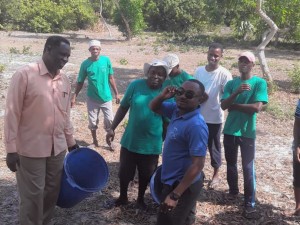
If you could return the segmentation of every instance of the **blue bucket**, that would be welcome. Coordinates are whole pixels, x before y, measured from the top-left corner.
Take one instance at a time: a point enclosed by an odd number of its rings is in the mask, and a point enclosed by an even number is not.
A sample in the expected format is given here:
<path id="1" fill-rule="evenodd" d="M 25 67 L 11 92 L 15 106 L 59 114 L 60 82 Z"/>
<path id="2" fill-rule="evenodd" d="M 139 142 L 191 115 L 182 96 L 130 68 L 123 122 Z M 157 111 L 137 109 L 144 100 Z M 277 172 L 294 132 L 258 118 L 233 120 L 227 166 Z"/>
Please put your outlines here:
<path id="1" fill-rule="evenodd" d="M 57 203 L 58 206 L 64 208 L 69 208 L 74 206 L 93 193 L 99 191 L 107 184 L 109 175 L 108 167 L 105 161 L 101 155 L 95 151 L 91 149 L 87 148 L 79 148 L 68 153 L 64 161 L 64 167 L 62 176 L 60 192 L 59 197 Z"/>
<path id="2" fill-rule="evenodd" d="M 153 199 L 156 203 L 160 204 L 162 200 L 161 198 L 161 194 L 163 186 L 163 184 L 161 182 L 161 175 L 162 165 L 160 165 L 156 170 L 152 176 L 150 180 L 150 192 Z"/>

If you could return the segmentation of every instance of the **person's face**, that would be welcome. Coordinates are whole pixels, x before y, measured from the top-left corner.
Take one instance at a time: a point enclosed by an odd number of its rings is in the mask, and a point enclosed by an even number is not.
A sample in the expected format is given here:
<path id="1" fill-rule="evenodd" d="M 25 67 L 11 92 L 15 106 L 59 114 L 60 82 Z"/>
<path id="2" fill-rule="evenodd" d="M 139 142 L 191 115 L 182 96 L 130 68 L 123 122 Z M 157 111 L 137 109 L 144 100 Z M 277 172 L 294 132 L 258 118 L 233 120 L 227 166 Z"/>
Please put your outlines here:
<path id="1" fill-rule="evenodd" d="M 217 66 L 222 57 L 222 52 L 220 48 L 216 48 L 218 49 L 209 49 L 207 53 L 207 57 L 208 63 L 210 66 Z"/>
<path id="2" fill-rule="evenodd" d="M 69 45 L 63 42 L 62 41 L 58 47 L 55 47 L 49 46 L 47 50 L 48 55 L 47 60 L 49 64 L 54 70 L 61 69 L 63 68 L 66 63 L 67 63 L 70 56 L 71 50 Z"/>
<path id="3" fill-rule="evenodd" d="M 178 88 L 175 94 L 175 98 L 176 100 L 177 106 L 181 111 L 185 113 L 190 112 L 194 110 L 204 101 L 203 90 L 200 90 L 200 88 L 198 84 L 193 82 L 187 81 L 185 82 L 184 82 L 180 88 Z"/>
<path id="4" fill-rule="evenodd" d="M 169 74 L 170 77 L 174 77 L 180 74 L 181 72 L 179 68 L 179 65 L 178 65 L 173 68 L 172 69 L 170 73 Z"/>
<path id="5" fill-rule="evenodd" d="M 92 48 L 91 46 L 89 50 L 90 52 L 92 57 L 97 57 L 101 54 L 100 53 L 101 48 L 97 46 L 92 46 Z"/>
<path id="6" fill-rule="evenodd" d="M 150 87 L 150 88 L 155 89 L 160 88 L 162 84 L 165 80 L 167 75 L 165 68 L 161 66 L 151 66 L 147 74 L 147 82 Z"/>
<path id="7" fill-rule="evenodd" d="M 243 56 L 239 58 L 238 61 L 238 67 L 241 74 L 246 74 L 250 73 L 252 69 L 254 66 L 253 62 L 250 62 L 248 58 Z"/>

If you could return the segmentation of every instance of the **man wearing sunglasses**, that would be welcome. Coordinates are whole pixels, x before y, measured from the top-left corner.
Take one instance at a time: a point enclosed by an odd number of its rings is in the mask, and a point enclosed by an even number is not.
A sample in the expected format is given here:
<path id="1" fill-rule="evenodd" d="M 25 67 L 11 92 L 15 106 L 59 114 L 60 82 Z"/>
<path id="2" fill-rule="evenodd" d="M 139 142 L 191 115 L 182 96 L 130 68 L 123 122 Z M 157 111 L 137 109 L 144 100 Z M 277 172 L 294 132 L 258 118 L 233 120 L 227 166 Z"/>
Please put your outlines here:
<path id="1" fill-rule="evenodd" d="M 244 207 L 243 216 L 249 219 L 256 219 L 258 216 L 255 211 L 255 170 L 254 166 L 255 152 L 256 122 L 257 113 L 261 111 L 263 104 L 267 104 L 268 100 L 267 88 L 267 84 L 265 80 L 259 77 L 252 75 L 252 70 L 255 64 L 255 55 L 251 52 L 243 52 L 238 59 L 238 68 L 241 76 L 228 82 L 225 86 L 224 93 L 222 97 L 221 108 L 229 111 L 224 127 L 224 143 L 225 157 L 227 164 L 227 180 L 229 187 L 229 194 L 230 198 L 234 198 L 239 194 L 238 181 L 237 159 L 238 155 L 238 148 L 240 146 L 244 179 Z"/>
<path id="2" fill-rule="evenodd" d="M 150 109 L 156 113 L 167 117 L 170 119 L 163 150 L 162 163 L 161 181 L 163 185 L 162 193 L 160 197 L 163 199 L 157 218 L 157 225 L 181 225 L 186 224 L 190 225 L 195 223 L 195 210 L 197 198 L 203 185 L 204 174 L 202 172 L 204 165 L 206 153 L 208 137 L 208 128 L 200 112 L 200 104 L 205 101 L 205 90 L 203 84 L 197 80 L 188 80 L 182 84 L 181 88 L 177 88 L 173 86 L 169 86 L 164 89 L 162 93 L 152 100 L 150 104 Z M 175 97 L 176 103 L 165 100 Z"/>

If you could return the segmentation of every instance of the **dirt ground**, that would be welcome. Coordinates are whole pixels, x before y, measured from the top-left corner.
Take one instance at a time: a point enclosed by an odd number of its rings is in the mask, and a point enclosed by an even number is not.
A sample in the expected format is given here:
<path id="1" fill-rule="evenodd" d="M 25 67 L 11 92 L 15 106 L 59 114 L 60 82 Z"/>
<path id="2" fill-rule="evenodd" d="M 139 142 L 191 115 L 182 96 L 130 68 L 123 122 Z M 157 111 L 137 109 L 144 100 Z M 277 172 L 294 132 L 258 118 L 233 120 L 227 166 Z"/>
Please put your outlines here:
<path id="1" fill-rule="evenodd" d="M 206 175 L 205 186 L 197 203 L 197 217 L 196 224 L 218 225 L 237 224 L 285 225 L 292 224 L 300 224 L 300 219 L 290 216 L 289 211 L 294 208 L 294 204 L 292 180 L 292 156 L 291 147 L 292 137 L 293 115 L 298 96 L 290 91 L 291 85 L 286 73 L 299 61 L 300 52 L 294 51 L 266 49 L 266 56 L 278 89 L 269 98 L 274 107 L 271 111 L 262 111 L 258 116 L 257 149 L 256 153 L 257 207 L 260 217 L 256 220 L 246 220 L 241 216 L 243 200 L 241 195 L 239 199 L 233 202 L 226 199 L 228 188 L 226 181 L 226 163 L 223 158 L 223 165 L 221 169 L 222 182 L 216 190 L 208 190 L 206 186 L 212 175 L 209 153 L 204 170 Z M 146 34 L 129 42 L 124 41 L 123 37 L 112 27 L 112 38 L 107 31 L 89 31 L 67 32 L 62 34 L 71 41 L 72 53 L 69 62 L 64 69 L 74 86 L 80 63 L 89 55 L 87 42 L 91 39 L 100 39 L 102 43 L 102 50 L 101 54 L 108 55 L 111 59 L 115 73 L 115 77 L 120 94 L 123 95 L 128 83 L 137 78 L 143 77 L 143 64 L 155 58 L 161 58 L 168 53 L 173 52 L 179 55 L 181 67 L 193 75 L 197 66 L 206 64 L 206 46 L 197 46 L 187 50 L 175 45 L 160 44 L 156 42 L 156 35 L 149 36 Z M 123 207 L 110 209 L 106 207 L 108 202 L 117 197 L 119 189 L 118 180 L 119 141 L 124 130 L 122 121 L 116 132 L 117 151 L 110 152 L 105 143 L 105 133 L 101 126 L 98 132 L 100 147 L 95 149 L 104 157 L 108 165 L 110 173 L 109 182 L 102 192 L 96 193 L 72 208 L 66 209 L 57 207 L 53 221 L 56 225 L 91 224 L 132 225 L 155 224 L 157 205 L 153 202 L 148 188 L 146 195 L 146 202 L 148 206 L 147 211 L 138 211 L 133 207 L 137 196 L 137 182 L 132 182 L 129 189 L 129 195 L 130 205 Z M 19 67 L 40 57 L 47 35 L 12 31 L 14 32 L 0 32 L 0 64 L 5 64 L 5 69 L 0 75 L 0 225 L 18 224 L 18 198 L 16 186 L 15 174 L 9 171 L 5 164 L 5 156 L 3 140 L 3 121 L 6 91 L 12 74 Z M 80 144 L 86 146 L 92 143 L 88 126 L 85 99 L 85 90 L 82 90 L 78 98 L 78 103 L 72 110 L 72 119 L 75 130 L 75 137 Z M 238 53 L 244 50 L 254 50 L 254 48 L 242 49 L 237 47 L 226 49 L 221 63 L 235 75 L 239 75 L 237 69 L 231 66 L 236 63 Z M 239 179 L 240 189 L 243 194 L 243 180 L 242 171 L 239 162 Z M 290 116 L 273 116 L 283 111 L 288 112 Z M 254 72 L 261 77 L 260 67 L 256 66 Z M 14 54 L 12 50 L 16 50 L 27 54 Z M 114 104 L 115 112 L 118 106 Z"/>

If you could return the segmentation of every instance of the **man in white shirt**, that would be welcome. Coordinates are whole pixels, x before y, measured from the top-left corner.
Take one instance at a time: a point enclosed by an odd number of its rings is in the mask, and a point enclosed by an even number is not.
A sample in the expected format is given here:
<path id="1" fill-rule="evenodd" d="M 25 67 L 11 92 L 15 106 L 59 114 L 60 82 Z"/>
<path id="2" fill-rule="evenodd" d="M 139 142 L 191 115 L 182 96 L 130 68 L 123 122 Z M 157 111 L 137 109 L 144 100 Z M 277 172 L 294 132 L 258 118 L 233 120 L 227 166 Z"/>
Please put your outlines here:
<path id="1" fill-rule="evenodd" d="M 230 72 L 223 67 L 219 65 L 219 63 L 223 55 L 223 46 L 218 43 L 212 43 L 208 49 L 207 57 L 208 63 L 207 65 L 198 67 L 195 72 L 194 78 L 200 81 L 204 84 L 206 93 L 208 94 L 208 99 L 201 106 L 201 112 L 207 124 L 209 131 L 208 148 L 210 153 L 211 161 L 211 165 L 214 169 L 213 177 L 209 183 L 209 189 L 215 189 L 220 182 L 219 173 L 219 169 L 221 165 L 222 160 L 221 155 L 221 144 L 220 140 L 222 124 L 224 121 L 224 113 L 220 106 L 220 100 L 222 96 L 224 89 L 225 84 L 230 80 L 232 80 L 232 76 Z"/>

